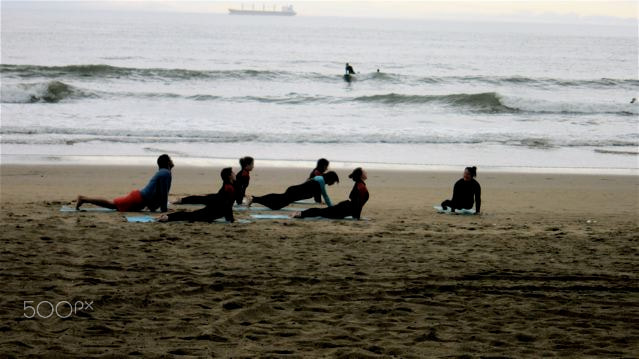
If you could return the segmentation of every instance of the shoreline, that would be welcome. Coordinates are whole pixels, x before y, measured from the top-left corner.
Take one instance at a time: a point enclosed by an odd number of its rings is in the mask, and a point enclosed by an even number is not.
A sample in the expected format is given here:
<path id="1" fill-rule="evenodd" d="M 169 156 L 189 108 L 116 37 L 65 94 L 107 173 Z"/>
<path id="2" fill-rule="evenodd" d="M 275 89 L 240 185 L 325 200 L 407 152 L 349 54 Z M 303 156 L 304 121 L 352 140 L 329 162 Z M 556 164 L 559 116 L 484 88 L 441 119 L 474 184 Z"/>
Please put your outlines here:
<path id="1" fill-rule="evenodd" d="M 153 164 L 157 155 L 138 156 L 106 155 L 10 155 L 0 154 L 0 166 L 45 166 L 54 165 L 77 166 L 148 166 Z M 477 166 L 479 171 L 483 173 L 550 174 L 598 175 L 639 176 L 639 168 L 629 168 L 573 167 L 548 167 L 526 166 L 483 166 L 475 164 L 467 164 Z M 358 167 L 364 167 L 370 169 L 388 171 L 423 172 L 458 172 L 463 171 L 464 165 L 437 164 L 412 164 L 373 162 L 331 161 L 331 167 L 337 169 L 352 169 Z M 237 167 L 238 158 L 194 157 L 182 157 L 168 153 L 178 165 L 189 167 Z M 266 168 L 312 168 L 316 165 L 314 160 L 298 160 L 264 159 L 256 158 L 258 166 Z"/>

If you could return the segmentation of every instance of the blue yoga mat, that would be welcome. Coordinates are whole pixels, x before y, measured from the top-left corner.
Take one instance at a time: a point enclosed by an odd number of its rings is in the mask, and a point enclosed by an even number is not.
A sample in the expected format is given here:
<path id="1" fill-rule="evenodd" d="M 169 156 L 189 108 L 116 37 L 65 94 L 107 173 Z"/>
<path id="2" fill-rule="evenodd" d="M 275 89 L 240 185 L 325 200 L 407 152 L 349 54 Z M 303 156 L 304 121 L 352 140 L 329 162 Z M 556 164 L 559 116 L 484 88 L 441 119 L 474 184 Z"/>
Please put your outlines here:
<path id="1" fill-rule="evenodd" d="M 126 216 L 126 218 L 127 222 L 136 223 L 147 223 L 156 222 L 157 220 L 153 217 L 147 215 L 145 216 Z"/>
<path id="2" fill-rule="evenodd" d="M 156 218 L 146 215 L 148 216 L 126 216 L 126 218 L 127 222 L 134 223 L 148 223 L 157 222 Z M 247 223 L 251 223 L 251 221 L 244 219 L 236 219 L 235 223 L 240 223 L 244 224 Z M 225 219 L 221 218 L 214 221 L 216 223 L 227 223 Z"/>

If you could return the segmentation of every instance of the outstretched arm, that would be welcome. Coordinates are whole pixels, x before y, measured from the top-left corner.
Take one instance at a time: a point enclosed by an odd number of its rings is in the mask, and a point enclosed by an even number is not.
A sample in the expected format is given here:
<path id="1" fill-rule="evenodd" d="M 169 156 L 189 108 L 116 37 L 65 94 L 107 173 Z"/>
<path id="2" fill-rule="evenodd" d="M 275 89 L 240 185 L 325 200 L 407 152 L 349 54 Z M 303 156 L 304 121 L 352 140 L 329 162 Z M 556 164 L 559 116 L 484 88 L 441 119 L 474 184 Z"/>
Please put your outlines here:
<path id="1" fill-rule="evenodd" d="M 328 195 L 326 190 L 326 186 L 324 181 L 322 180 L 323 181 L 319 181 L 321 190 L 322 196 L 323 197 L 325 202 L 329 207 L 333 206 L 329 196 Z"/>
<path id="2" fill-rule="evenodd" d="M 481 187 L 478 183 L 475 195 L 476 208 L 476 212 L 477 214 L 480 213 L 481 205 Z"/>
<path id="3" fill-rule="evenodd" d="M 158 184 L 157 192 L 160 203 L 159 203 L 161 210 L 161 212 L 167 212 L 168 210 L 168 197 L 170 189 L 170 178 L 161 178 Z"/>

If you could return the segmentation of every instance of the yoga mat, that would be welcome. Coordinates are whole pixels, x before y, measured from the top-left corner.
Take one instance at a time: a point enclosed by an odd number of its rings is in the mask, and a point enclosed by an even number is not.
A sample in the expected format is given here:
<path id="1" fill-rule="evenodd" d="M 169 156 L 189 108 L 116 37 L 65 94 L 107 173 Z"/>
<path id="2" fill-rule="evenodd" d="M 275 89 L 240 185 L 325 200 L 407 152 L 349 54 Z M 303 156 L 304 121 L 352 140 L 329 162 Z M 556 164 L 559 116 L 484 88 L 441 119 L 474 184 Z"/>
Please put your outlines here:
<path id="1" fill-rule="evenodd" d="M 235 211 L 248 211 L 246 210 L 255 211 L 279 211 L 294 212 L 303 211 L 307 209 L 309 208 L 302 208 L 288 207 L 282 208 L 278 210 L 271 210 L 270 208 L 262 206 L 253 206 L 249 207 L 243 206 L 237 206 L 232 209 Z"/>
<path id="2" fill-rule="evenodd" d="M 145 216 L 126 216 L 126 218 L 127 222 L 134 223 L 147 223 L 156 222 L 156 219 L 153 217 L 147 215 Z"/>
<path id="3" fill-rule="evenodd" d="M 149 216 L 126 216 L 126 218 L 127 222 L 134 223 L 148 223 L 157 222 L 156 218 Z M 244 219 L 236 219 L 235 222 L 244 224 L 247 223 L 251 223 L 251 221 Z M 221 218 L 214 221 L 216 223 L 227 223 L 225 219 Z"/>
<path id="4" fill-rule="evenodd" d="M 452 214 L 467 215 L 473 215 L 476 213 L 474 209 L 456 209 L 454 213 L 449 208 L 445 210 L 440 206 L 433 206 L 434 209 L 436 209 L 438 213 Z"/>
<path id="5" fill-rule="evenodd" d="M 292 218 L 287 215 L 281 214 L 251 214 L 251 218 L 258 219 L 302 219 L 302 218 Z M 349 216 L 342 219 L 333 219 L 321 217 L 311 217 L 303 218 L 305 220 L 322 220 L 331 221 L 336 220 L 334 221 L 344 220 L 357 221 L 353 217 Z M 360 220 L 365 221 L 369 221 L 370 219 L 362 217 Z"/>
<path id="6" fill-rule="evenodd" d="M 117 210 L 113 209 L 106 208 L 100 207 L 81 207 L 80 210 L 76 210 L 76 208 L 75 207 L 67 206 L 63 206 L 60 208 L 60 212 L 114 212 Z"/>

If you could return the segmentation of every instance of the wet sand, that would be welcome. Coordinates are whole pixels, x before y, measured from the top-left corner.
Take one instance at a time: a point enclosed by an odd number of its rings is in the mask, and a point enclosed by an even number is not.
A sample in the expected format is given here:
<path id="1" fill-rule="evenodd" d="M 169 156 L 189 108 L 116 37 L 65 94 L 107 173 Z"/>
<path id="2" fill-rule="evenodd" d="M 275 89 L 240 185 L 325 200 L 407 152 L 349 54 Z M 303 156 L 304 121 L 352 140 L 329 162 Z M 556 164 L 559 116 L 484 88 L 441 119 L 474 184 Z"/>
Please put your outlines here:
<path id="1" fill-rule="evenodd" d="M 369 221 L 312 221 L 292 220 L 260 221 L 247 224 L 197 223 L 126 223 L 122 213 L 63 213 L 58 210 L 80 194 L 93 194 L 113 198 L 145 185 L 154 172 L 154 167 L 30 166 L 2 166 L 1 180 L 0 351 L 4 356 L 112 357 L 125 356 L 154 357 L 388 357 L 639 357 L 639 179 L 635 176 L 484 173 L 478 170 L 483 196 L 482 216 L 438 215 L 431 207 L 450 197 L 453 184 L 462 173 L 369 171 L 368 186 L 372 197 L 362 213 Z M 171 197 L 214 192 L 220 187 L 219 168 L 180 167 L 176 160 Z M 253 173 L 248 193 L 263 194 L 303 181 L 310 170 L 257 168 Z M 64 319 L 58 317 L 26 319 L 25 301 L 59 303 L 92 302 L 93 310 L 79 311 Z M 335 202 L 345 199 L 352 188 L 346 171 L 338 171 L 342 183 L 328 191 Z M 248 212 L 236 212 L 236 218 L 248 218 Z M 42 304 L 40 312 L 47 315 L 51 308 Z M 63 316 L 70 312 L 63 304 Z"/>

